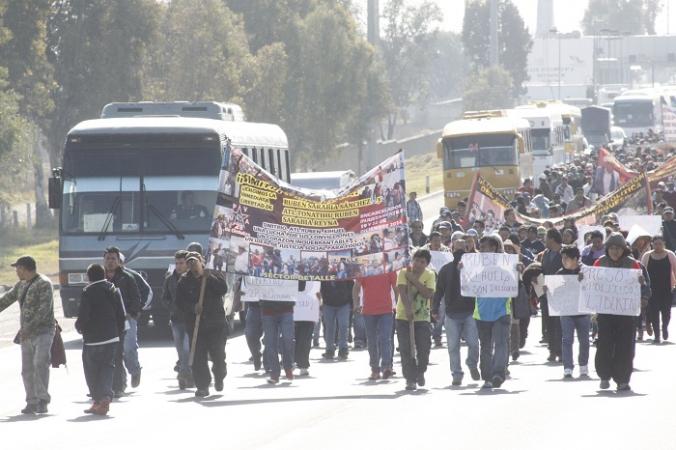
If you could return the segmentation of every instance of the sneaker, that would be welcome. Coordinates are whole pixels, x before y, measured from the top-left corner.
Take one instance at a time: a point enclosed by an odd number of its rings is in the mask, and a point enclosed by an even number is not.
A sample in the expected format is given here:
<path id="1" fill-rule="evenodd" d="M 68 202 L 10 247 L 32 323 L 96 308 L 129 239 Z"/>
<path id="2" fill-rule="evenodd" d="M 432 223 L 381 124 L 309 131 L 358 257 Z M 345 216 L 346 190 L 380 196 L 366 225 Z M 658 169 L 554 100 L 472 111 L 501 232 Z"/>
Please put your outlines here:
<path id="1" fill-rule="evenodd" d="M 646 331 L 649 337 L 653 335 L 653 330 L 652 326 L 650 322 L 647 322 L 646 325 Z"/>
<path id="2" fill-rule="evenodd" d="M 566 368 L 565 370 L 564 368 L 564 379 L 572 379 L 573 377 L 573 369 Z"/>
<path id="3" fill-rule="evenodd" d="M 421 386 L 425 386 L 426 381 L 425 378 L 424 373 L 418 373 L 416 380 L 417 385 L 423 387 Z"/>
<path id="4" fill-rule="evenodd" d="M 209 396 L 209 390 L 206 388 L 202 389 L 197 389 L 195 393 L 195 397 L 200 398 L 204 398 Z"/>
<path id="5" fill-rule="evenodd" d="M 47 408 L 48 403 L 45 401 L 40 401 L 36 407 L 35 409 L 35 413 L 40 414 L 44 414 L 48 413 L 48 406 Z"/>
<path id="6" fill-rule="evenodd" d="M 588 378 L 589 377 L 589 373 L 588 366 L 580 366 L 579 370 L 580 372 L 580 377 L 584 378 Z"/>
<path id="7" fill-rule="evenodd" d="M 346 361 L 348 359 L 348 355 L 349 355 L 348 351 L 339 351 L 338 356 L 338 360 L 342 361 Z"/>
<path id="8" fill-rule="evenodd" d="M 547 359 L 548 362 L 556 362 L 557 357 L 556 356 L 555 354 L 551 353 L 550 354 Z"/>
<path id="9" fill-rule="evenodd" d="M 139 386 L 141 381 L 141 374 L 140 370 L 137 374 L 133 374 L 131 377 L 131 384 L 132 388 L 135 388 Z"/>
<path id="10" fill-rule="evenodd" d="M 375 381 L 381 378 L 381 375 L 379 370 L 372 370 L 372 372 L 369 378 L 370 381 Z"/>
<path id="11" fill-rule="evenodd" d="M 292 379 L 293 381 L 294 377 L 293 369 L 284 369 L 286 379 L 291 381 Z"/>
<path id="12" fill-rule="evenodd" d="M 118 399 L 125 396 L 126 394 L 124 390 L 116 390 L 118 391 L 114 391 L 113 396 L 114 398 L 118 398 Z"/>
<path id="13" fill-rule="evenodd" d="M 267 381 L 268 384 L 275 385 L 279 383 L 279 377 L 270 376 Z"/>
<path id="14" fill-rule="evenodd" d="M 481 389 L 485 389 L 486 390 L 491 389 L 493 388 L 493 384 L 489 381 L 485 381 L 485 383 L 483 384 Z"/>
<path id="15" fill-rule="evenodd" d="M 609 380 L 601 380 L 600 385 L 600 389 L 602 389 L 604 390 L 609 388 L 610 386 L 610 384 Z"/>
<path id="16" fill-rule="evenodd" d="M 520 356 L 520 352 L 518 351 L 516 351 L 512 353 L 512 359 L 513 361 L 517 361 L 518 360 Z"/>
<path id="17" fill-rule="evenodd" d="M 184 378 L 179 375 L 177 378 L 180 390 L 184 390 L 187 389 L 187 384 Z"/>
<path id="18" fill-rule="evenodd" d="M 299 376 L 305 377 L 309 376 L 309 370 L 306 368 L 301 368 L 299 372 Z"/>
<path id="19" fill-rule="evenodd" d="M 407 381 L 406 384 L 405 390 L 409 391 L 413 391 L 417 389 L 416 384 L 415 382 L 411 381 Z"/>
<path id="20" fill-rule="evenodd" d="M 462 376 L 454 376 L 452 379 L 452 386 L 460 386 L 462 383 Z"/>
<path id="21" fill-rule="evenodd" d="M 661 341 L 659 337 L 657 335 L 653 340 L 653 344 L 657 344 L 657 345 L 661 344 Z"/>
<path id="22" fill-rule="evenodd" d="M 327 351 L 321 355 L 325 359 L 329 360 L 333 360 L 335 357 L 335 353 L 331 351 Z"/>
<path id="23" fill-rule="evenodd" d="M 260 355 L 258 356 L 253 358 L 253 363 L 255 372 L 260 370 L 262 365 L 261 361 L 261 357 Z"/>
<path id="24" fill-rule="evenodd" d="M 393 370 L 388 368 L 383 370 L 382 377 L 383 379 L 387 379 L 391 378 L 394 374 L 394 372 Z"/>
<path id="25" fill-rule="evenodd" d="M 214 387 L 217 392 L 219 392 L 223 391 L 224 387 L 224 380 L 223 378 L 219 378 L 214 381 Z"/>
<path id="26" fill-rule="evenodd" d="M 33 414 L 37 411 L 36 410 L 37 405 L 33 404 L 27 404 L 21 411 L 22 414 Z"/>
<path id="27" fill-rule="evenodd" d="M 481 377 L 480 374 L 480 373 L 477 367 L 469 367 L 470 373 L 472 380 L 477 381 L 479 381 Z"/>
<path id="28" fill-rule="evenodd" d="M 93 409 L 92 413 L 96 415 L 106 416 L 109 411 L 110 401 L 110 399 L 106 397 L 96 404 L 96 405 Z"/>
<path id="29" fill-rule="evenodd" d="M 630 391 L 631 389 L 630 385 L 627 383 L 620 383 L 619 385 L 618 383 L 617 390 L 619 392 L 626 391 Z"/>
<path id="30" fill-rule="evenodd" d="M 491 381 L 492 386 L 495 388 L 500 388 L 504 381 L 504 379 L 498 375 L 494 375 Z"/>

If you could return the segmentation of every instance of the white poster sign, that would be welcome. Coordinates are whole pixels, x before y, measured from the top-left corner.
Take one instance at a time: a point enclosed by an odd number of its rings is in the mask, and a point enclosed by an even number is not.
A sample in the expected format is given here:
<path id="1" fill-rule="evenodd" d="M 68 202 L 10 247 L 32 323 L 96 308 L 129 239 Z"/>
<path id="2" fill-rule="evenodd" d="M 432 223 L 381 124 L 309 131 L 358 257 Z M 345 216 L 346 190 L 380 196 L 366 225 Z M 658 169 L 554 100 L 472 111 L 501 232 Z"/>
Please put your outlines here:
<path id="1" fill-rule="evenodd" d="M 651 236 L 653 236 L 661 234 L 662 221 L 662 217 L 658 215 L 622 215 L 618 217 L 620 229 L 626 231 L 631 231 L 635 225 L 639 227 Z"/>
<path id="2" fill-rule="evenodd" d="M 454 259 L 453 254 L 450 252 L 434 251 L 430 251 L 431 255 L 431 261 L 428 267 L 438 273 L 444 265 L 453 261 Z"/>
<path id="3" fill-rule="evenodd" d="M 319 282 L 308 282 L 304 291 L 298 293 L 294 307 L 294 321 L 301 321 L 318 322 L 320 314 L 320 302 L 317 296 L 320 284 Z"/>
<path id="4" fill-rule="evenodd" d="M 461 281 L 461 295 L 471 297 L 494 298 L 514 297 L 518 295 L 518 276 L 516 268 L 518 261 L 518 255 L 502 253 L 467 253 L 462 256 Z"/>
<path id="5" fill-rule="evenodd" d="M 298 296 L 299 281 L 294 281 L 252 277 L 247 276 L 243 278 L 242 290 L 243 294 L 241 298 L 241 302 L 256 302 L 260 300 L 272 301 L 295 302 Z"/>
<path id="6" fill-rule="evenodd" d="M 587 313 L 580 311 L 580 283 L 578 275 L 549 275 L 544 277 L 547 290 L 547 302 L 550 316 L 571 316 L 585 314 Z"/>
<path id="7" fill-rule="evenodd" d="M 585 313 L 595 313 L 634 316 L 639 316 L 641 307 L 640 300 L 640 287 L 639 278 L 642 270 L 601 267 L 591 267 L 585 266 L 582 271 L 584 275 L 581 285 L 580 296 L 580 309 Z"/>

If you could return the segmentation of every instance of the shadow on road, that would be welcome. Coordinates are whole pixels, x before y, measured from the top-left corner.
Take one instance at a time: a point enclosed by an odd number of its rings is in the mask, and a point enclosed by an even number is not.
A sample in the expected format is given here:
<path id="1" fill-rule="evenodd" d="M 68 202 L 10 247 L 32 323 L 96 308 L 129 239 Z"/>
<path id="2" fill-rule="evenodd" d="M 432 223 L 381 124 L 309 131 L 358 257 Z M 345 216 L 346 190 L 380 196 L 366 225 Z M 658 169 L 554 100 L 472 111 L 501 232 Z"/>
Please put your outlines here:
<path id="1" fill-rule="evenodd" d="M 279 398 L 269 399 L 234 400 L 211 401 L 200 403 L 204 406 L 209 407 L 240 406 L 276 403 L 316 401 L 337 400 L 394 400 L 406 395 L 411 395 L 406 391 L 400 391 L 406 393 L 382 394 L 334 396 L 306 397 Z M 420 390 L 419 394 L 425 394 L 427 390 Z"/>
<path id="2" fill-rule="evenodd" d="M 614 391 L 603 391 L 599 390 L 594 394 L 585 394 L 580 397 L 587 398 L 620 398 L 643 397 L 649 394 L 644 394 L 638 393 L 631 391 L 620 392 Z"/>
<path id="3" fill-rule="evenodd" d="M 67 422 L 78 423 L 91 422 L 102 421 L 106 420 L 113 419 L 113 417 L 106 415 L 104 416 L 88 414 L 88 415 L 79 416 L 79 417 L 72 419 L 68 419 Z"/>
<path id="4" fill-rule="evenodd" d="M 9 416 L 0 420 L 0 423 L 25 422 L 32 422 L 47 418 L 51 416 L 48 414 L 38 414 L 40 415 L 32 414 L 17 414 L 19 415 Z"/>
<path id="5" fill-rule="evenodd" d="M 504 389 L 498 388 L 496 389 L 479 389 L 474 392 L 465 392 L 458 394 L 465 396 L 486 396 L 507 395 L 519 394 L 528 391 L 524 390 L 520 390 L 508 391 Z"/>

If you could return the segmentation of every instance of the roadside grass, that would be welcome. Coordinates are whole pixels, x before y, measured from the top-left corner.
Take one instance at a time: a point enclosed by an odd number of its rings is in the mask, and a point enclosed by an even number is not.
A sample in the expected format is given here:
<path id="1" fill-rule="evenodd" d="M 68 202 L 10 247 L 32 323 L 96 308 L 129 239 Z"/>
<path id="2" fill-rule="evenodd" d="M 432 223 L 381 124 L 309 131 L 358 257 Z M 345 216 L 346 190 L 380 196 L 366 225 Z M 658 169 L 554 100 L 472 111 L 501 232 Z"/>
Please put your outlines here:
<path id="1" fill-rule="evenodd" d="M 19 229 L 0 229 L 0 284 L 13 285 L 17 280 L 14 268 L 10 266 L 19 256 L 29 255 L 36 259 L 38 272 L 50 276 L 53 282 L 58 283 L 58 230 L 55 228 L 30 230 L 21 228 Z"/>
<path id="2" fill-rule="evenodd" d="M 426 183 L 426 176 L 430 176 L 430 192 L 434 192 L 443 188 L 443 177 L 441 160 L 437 158 L 436 153 L 428 153 L 407 158 L 405 162 L 406 178 L 406 192 L 417 192 L 419 198 L 427 193 L 425 191 Z"/>

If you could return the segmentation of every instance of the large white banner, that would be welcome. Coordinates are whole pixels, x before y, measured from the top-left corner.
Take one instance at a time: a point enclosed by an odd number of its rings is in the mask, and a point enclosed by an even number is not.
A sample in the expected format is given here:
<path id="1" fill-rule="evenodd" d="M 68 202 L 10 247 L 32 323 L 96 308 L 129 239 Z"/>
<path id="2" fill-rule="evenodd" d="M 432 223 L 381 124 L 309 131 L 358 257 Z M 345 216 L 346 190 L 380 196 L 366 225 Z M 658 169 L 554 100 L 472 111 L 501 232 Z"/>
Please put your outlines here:
<path id="1" fill-rule="evenodd" d="M 320 302 L 317 295 L 320 287 L 320 282 L 308 282 L 304 291 L 298 293 L 294 308 L 294 321 L 301 321 L 318 322 L 320 314 Z"/>
<path id="2" fill-rule="evenodd" d="M 639 278 L 642 270 L 634 269 L 626 269 L 602 267 L 589 267 L 585 266 L 582 271 L 584 276 L 581 283 L 580 298 L 580 308 L 582 312 L 634 316 L 639 316 L 641 307 L 640 300 L 640 285 Z"/>
<path id="3" fill-rule="evenodd" d="M 544 277 L 545 283 L 547 290 L 547 303 L 550 316 L 574 316 L 588 313 L 580 311 L 580 300 L 581 284 L 577 275 L 549 275 Z"/>
<path id="4" fill-rule="evenodd" d="M 662 217 L 658 215 L 624 215 L 622 216 L 618 216 L 619 223 L 621 230 L 631 231 L 634 226 L 638 226 L 651 236 L 653 236 L 661 234 L 662 221 Z"/>
<path id="5" fill-rule="evenodd" d="M 241 302 L 256 302 L 260 300 L 274 301 L 295 302 L 299 293 L 299 282 L 295 281 L 271 279 L 252 277 L 243 277 L 242 287 L 241 289 L 243 294 L 241 298 Z"/>
<path id="6" fill-rule="evenodd" d="M 518 261 L 518 255 L 502 253 L 467 253 L 462 256 L 461 281 L 461 295 L 471 297 L 494 298 L 514 297 L 518 295 L 518 274 L 516 268 Z"/>

